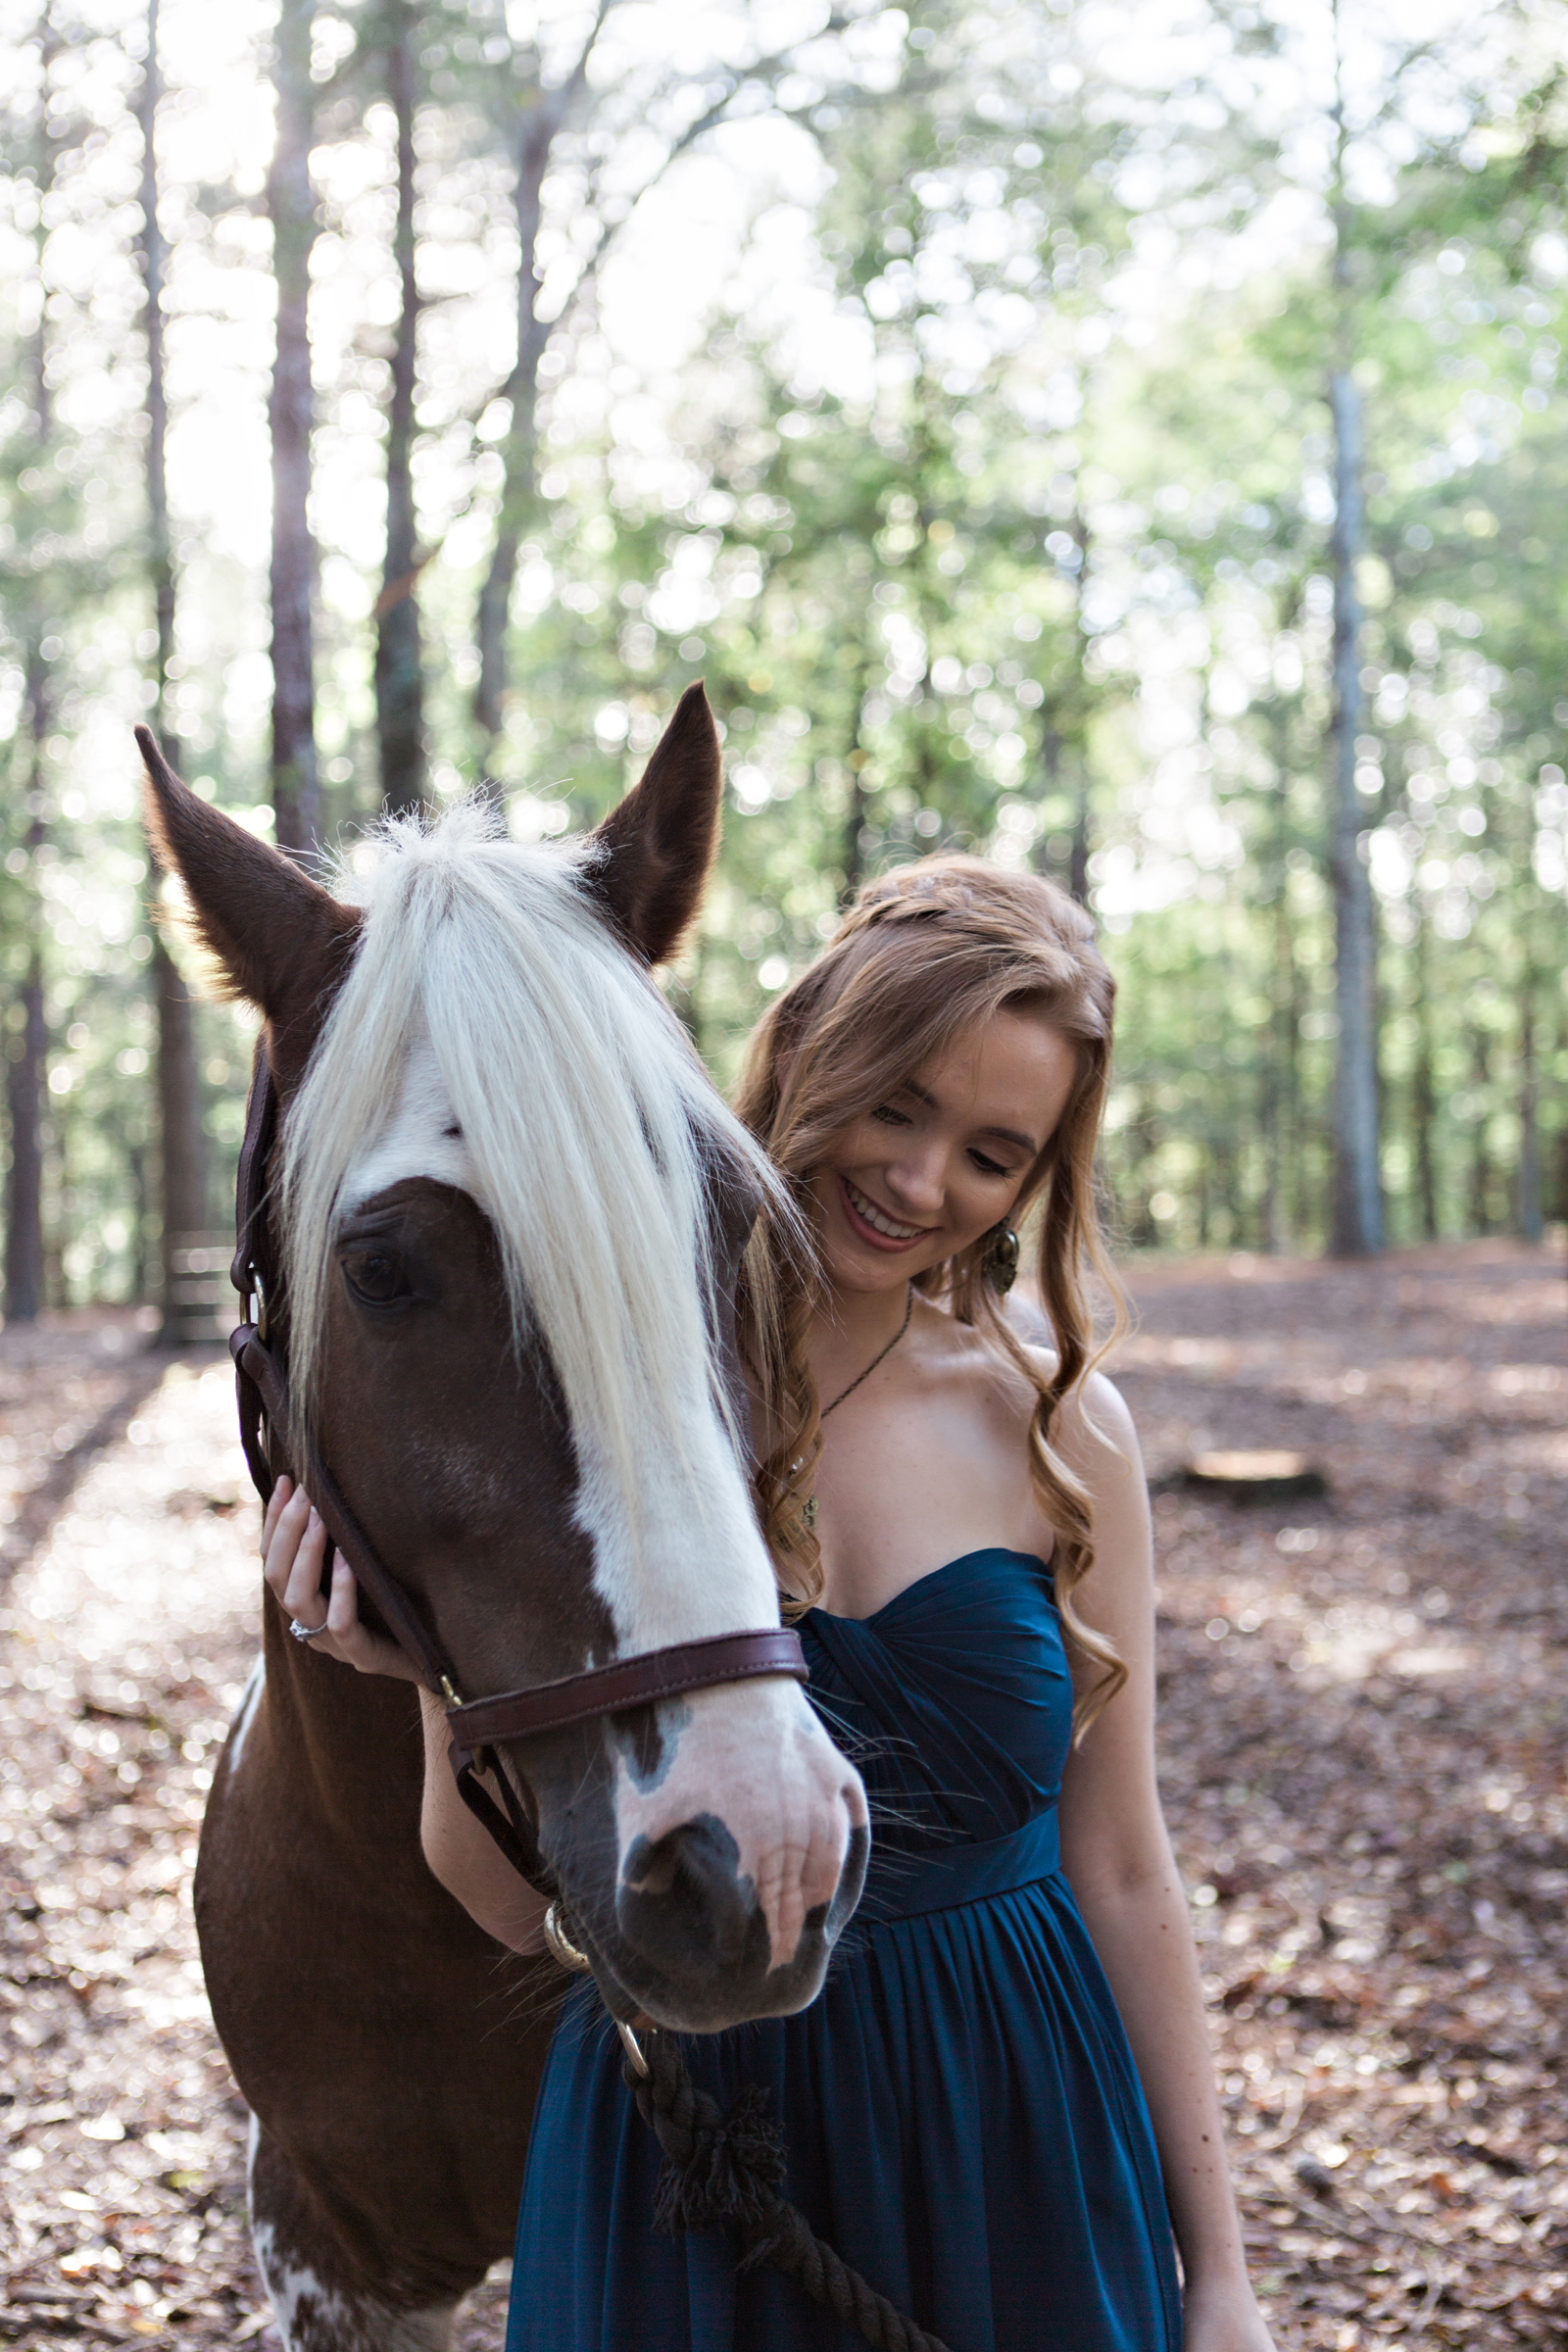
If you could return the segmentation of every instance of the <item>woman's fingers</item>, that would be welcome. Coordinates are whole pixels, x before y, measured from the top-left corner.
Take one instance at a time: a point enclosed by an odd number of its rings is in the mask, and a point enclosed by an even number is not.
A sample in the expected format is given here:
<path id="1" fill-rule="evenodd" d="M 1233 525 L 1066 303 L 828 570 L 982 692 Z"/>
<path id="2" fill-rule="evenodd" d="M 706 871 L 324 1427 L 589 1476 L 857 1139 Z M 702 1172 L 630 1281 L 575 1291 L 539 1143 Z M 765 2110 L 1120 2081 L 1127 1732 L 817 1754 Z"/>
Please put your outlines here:
<path id="1" fill-rule="evenodd" d="M 419 1678 L 395 1641 L 372 1633 L 359 1620 L 357 1580 L 341 1555 L 334 1562 L 326 1622 L 327 1634 L 313 1645 L 364 1672 L 414 1682 Z"/>
<path id="2" fill-rule="evenodd" d="M 359 1622 L 357 1583 L 346 1561 L 340 1555 L 334 1560 L 326 1621 L 329 1633 L 339 1641 L 366 1632 Z"/>
<path id="3" fill-rule="evenodd" d="M 416 1682 L 417 1673 L 396 1642 L 384 1636 L 373 1634 L 359 1619 L 357 1583 L 347 1563 L 339 1556 L 334 1562 L 324 1634 L 312 1646 L 356 1668 L 359 1672 Z"/>
<path id="4" fill-rule="evenodd" d="M 318 1631 L 312 1648 L 363 1672 L 416 1682 L 416 1672 L 394 1642 L 371 1633 L 359 1620 L 356 1579 L 340 1554 L 334 1560 L 327 1592 L 322 1592 L 327 1534 L 305 1489 L 279 1478 L 266 1514 L 263 1534 L 264 1579 L 288 1619 Z"/>
<path id="5" fill-rule="evenodd" d="M 305 1524 L 298 1536 L 292 1564 L 280 1597 L 293 1618 L 308 1626 L 318 1627 L 325 1624 L 326 1614 L 321 1591 L 327 1534 L 318 1513 L 302 1491 L 297 1499 L 306 1504 Z M 285 1523 L 291 1514 L 285 1511 Z"/>
<path id="6" fill-rule="evenodd" d="M 292 1575 L 300 1541 L 310 1521 L 309 1494 L 280 1479 L 269 1508 L 264 1529 L 264 1577 L 281 1606 L 285 1601 L 285 1591 Z"/>
<path id="7" fill-rule="evenodd" d="M 266 1505 L 261 1542 L 262 1558 L 266 1560 L 270 1543 L 283 1508 L 293 1494 L 293 1482 L 285 1476 L 280 1476 L 274 1483 L 271 1494 Z"/>

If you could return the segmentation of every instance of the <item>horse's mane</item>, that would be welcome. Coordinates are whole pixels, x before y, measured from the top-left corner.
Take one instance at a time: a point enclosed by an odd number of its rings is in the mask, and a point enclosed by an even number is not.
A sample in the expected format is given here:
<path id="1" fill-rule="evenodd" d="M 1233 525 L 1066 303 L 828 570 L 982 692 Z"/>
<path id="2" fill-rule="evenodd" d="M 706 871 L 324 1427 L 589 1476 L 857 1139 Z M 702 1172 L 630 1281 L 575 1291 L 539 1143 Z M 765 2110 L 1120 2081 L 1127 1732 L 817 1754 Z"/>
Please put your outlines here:
<path id="1" fill-rule="evenodd" d="M 429 1039 L 499 1243 L 517 1345 L 543 1340 L 560 1382 L 583 1476 L 610 1485 L 634 1529 L 650 1443 L 674 1459 L 688 1456 L 707 1393 L 727 1412 L 710 1335 L 710 1184 L 716 1162 L 739 1163 L 775 1214 L 793 1214 L 765 1155 L 720 1101 L 680 1025 L 649 977 L 614 941 L 585 883 L 593 844 L 526 847 L 505 837 L 493 808 L 467 802 L 426 827 L 415 818 L 392 818 L 333 877 L 334 894 L 365 908 L 363 939 L 284 1125 L 280 1218 L 290 1303 L 290 1351 L 299 1393 L 310 1398 L 318 1363 L 335 1225 L 345 1180 L 388 1119 L 411 1047 Z"/>

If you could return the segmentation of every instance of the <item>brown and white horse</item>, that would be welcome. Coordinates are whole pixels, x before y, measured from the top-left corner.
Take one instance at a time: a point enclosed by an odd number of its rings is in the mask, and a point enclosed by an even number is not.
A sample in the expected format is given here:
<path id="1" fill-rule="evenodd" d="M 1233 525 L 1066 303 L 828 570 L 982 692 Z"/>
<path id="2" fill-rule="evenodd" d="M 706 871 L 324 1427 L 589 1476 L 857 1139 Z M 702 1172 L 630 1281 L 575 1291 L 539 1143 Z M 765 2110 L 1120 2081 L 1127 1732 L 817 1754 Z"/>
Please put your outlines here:
<path id="1" fill-rule="evenodd" d="M 712 718 L 692 688 L 638 786 L 594 837 L 570 849 L 523 848 L 478 808 L 385 832 L 368 872 L 327 890 L 178 784 L 147 741 L 149 832 L 232 988 L 259 1006 L 282 1112 L 270 1191 L 287 1290 L 289 1380 L 349 1506 L 473 1694 L 514 1689 L 677 1642 L 778 1621 L 774 1578 L 750 1506 L 733 1339 L 739 1253 L 769 1172 L 716 1096 L 649 976 L 695 912 L 716 838 L 721 774 Z M 528 1984 L 434 1881 L 420 1857 L 421 1739 L 411 1686 L 359 1675 L 294 1642 L 269 1606 L 264 1649 L 214 1781 L 197 1870 L 197 1918 L 215 2021 L 253 2117 L 251 2189 L 256 2253 L 289 2352 L 419 2352 L 447 2344 L 454 2303 L 509 2246 L 555 1986 Z M 612 2007 L 678 2029 L 710 2030 L 807 2004 L 858 1891 L 866 1851 L 864 1793 L 793 1682 L 774 1676 L 531 1739 L 525 1763 L 542 1843 Z"/>

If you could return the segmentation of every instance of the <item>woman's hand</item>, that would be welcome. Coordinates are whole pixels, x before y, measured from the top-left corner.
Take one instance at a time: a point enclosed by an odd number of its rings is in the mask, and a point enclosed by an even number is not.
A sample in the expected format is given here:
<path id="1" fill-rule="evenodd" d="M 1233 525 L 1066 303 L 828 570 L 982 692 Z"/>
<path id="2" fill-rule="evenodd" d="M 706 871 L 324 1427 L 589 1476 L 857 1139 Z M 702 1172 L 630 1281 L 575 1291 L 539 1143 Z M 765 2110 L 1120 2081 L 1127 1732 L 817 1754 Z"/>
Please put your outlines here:
<path id="1" fill-rule="evenodd" d="M 1183 2352 L 1274 2352 L 1273 2339 L 1249 2284 L 1244 2278 L 1206 2286 L 1200 2280 L 1189 2285 L 1183 2299 Z"/>
<path id="2" fill-rule="evenodd" d="M 356 1579 L 340 1553 L 334 1560 L 329 1598 L 323 1607 L 321 1583 L 327 1533 L 304 1487 L 299 1489 L 286 1477 L 278 1478 L 267 1508 L 261 1544 L 266 1584 L 290 1622 L 319 1629 L 309 1646 L 364 1673 L 417 1682 L 416 1668 L 392 1640 L 371 1633 L 359 1621 Z"/>

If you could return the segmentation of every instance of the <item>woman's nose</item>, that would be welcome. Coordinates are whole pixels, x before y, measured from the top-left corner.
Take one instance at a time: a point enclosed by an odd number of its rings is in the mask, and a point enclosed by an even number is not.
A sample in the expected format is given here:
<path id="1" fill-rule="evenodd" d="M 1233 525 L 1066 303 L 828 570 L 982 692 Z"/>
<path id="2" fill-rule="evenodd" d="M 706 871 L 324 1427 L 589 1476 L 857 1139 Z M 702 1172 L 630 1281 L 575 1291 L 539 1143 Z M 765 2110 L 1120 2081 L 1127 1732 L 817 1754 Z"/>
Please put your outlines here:
<path id="1" fill-rule="evenodd" d="M 888 1166 L 885 1178 L 900 1203 L 913 1213 L 938 1213 L 943 1205 L 945 1188 L 944 1179 L 945 1155 L 938 1145 L 912 1149 Z"/>

